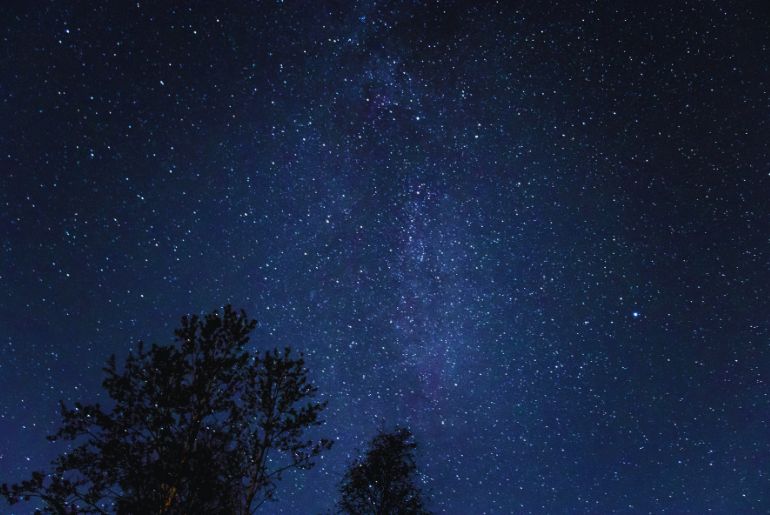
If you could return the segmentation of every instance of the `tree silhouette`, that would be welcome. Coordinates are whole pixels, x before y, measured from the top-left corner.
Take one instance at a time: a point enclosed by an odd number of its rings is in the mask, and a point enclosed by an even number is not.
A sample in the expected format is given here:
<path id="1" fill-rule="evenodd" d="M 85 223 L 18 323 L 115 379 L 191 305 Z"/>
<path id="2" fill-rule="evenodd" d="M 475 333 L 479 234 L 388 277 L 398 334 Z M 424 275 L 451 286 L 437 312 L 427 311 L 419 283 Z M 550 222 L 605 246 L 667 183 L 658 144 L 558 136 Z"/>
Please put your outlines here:
<path id="1" fill-rule="evenodd" d="M 425 509 L 422 491 L 416 481 L 416 467 L 414 453 L 416 447 L 410 431 L 405 428 L 398 428 L 391 432 L 381 432 L 373 438 L 364 457 L 354 461 L 346 472 L 339 487 L 340 499 L 337 505 L 341 513 L 353 515 L 421 515 L 431 513 Z"/>
<path id="2" fill-rule="evenodd" d="M 314 401 L 317 389 L 309 380 L 302 355 L 296 356 L 289 349 L 252 353 L 245 348 L 256 322 L 227 306 L 222 314 L 183 317 L 174 344 L 143 346 L 129 353 L 122 371 L 118 369 L 114 354 L 107 363 L 103 385 L 112 402 L 110 409 L 77 403 L 71 409 L 62 405 L 62 426 L 50 439 L 71 441 L 72 449 L 55 458 L 51 473 L 35 472 L 29 480 L 13 485 L 2 484 L 0 492 L 11 504 L 34 498 L 42 499 L 43 513 L 66 514 L 251 514 L 265 502 L 273 499 L 281 474 L 290 469 L 310 469 L 320 453 L 332 446 L 329 440 L 312 441 L 303 436 L 306 430 L 322 423 L 319 417 L 327 403 Z"/>

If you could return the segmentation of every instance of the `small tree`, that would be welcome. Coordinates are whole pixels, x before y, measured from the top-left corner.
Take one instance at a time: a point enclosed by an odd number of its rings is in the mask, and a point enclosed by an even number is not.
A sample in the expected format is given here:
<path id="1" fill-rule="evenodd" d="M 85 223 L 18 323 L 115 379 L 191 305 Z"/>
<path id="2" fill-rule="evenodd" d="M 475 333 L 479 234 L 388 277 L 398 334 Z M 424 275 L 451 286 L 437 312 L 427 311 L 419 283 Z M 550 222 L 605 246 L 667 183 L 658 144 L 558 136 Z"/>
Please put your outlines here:
<path id="1" fill-rule="evenodd" d="M 398 428 L 391 433 L 381 432 L 373 438 L 364 457 L 353 462 L 345 474 L 339 488 L 340 498 L 338 505 L 340 512 L 352 515 L 422 515 L 431 513 L 425 509 L 422 491 L 416 480 L 416 467 L 414 453 L 416 445 L 413 441 L 411 432 L 405 428 Z"/>
<path id="2" fill-rule="evenodd" d="M 71 441 L 74 448 L 54 459 L 51 473 L 35 472 L 26 482 L 0 486 L 0 492 L 11 504 L 34 498 L 42 500 L 44 513 L 188 514 L 193 513 L 251 515 L 263 503 L 273 498 L 282 473 L 290 469 L 310 469 L 316 456 L 332 446 L 329 440 L 314 441 L 303 438 L 306 429 L 322 424 L 319 417 L 327 403 L 313 401 L 317 388 L 310 384 L 302 355 L 294 356 L 289 349 L 250 353 L 245 348 L 256 323 L 227 305 L 223 314 L 183 317 L 173 345 L 140 345 L 136 353 L 130 352 L 122 371 L 117 368 L 114 354 L 108 362 L 103 386 L 112 401 L 111 409 L 77 403 L 71 409 L 62 405 L 62 427 L 49 439 Z"/>

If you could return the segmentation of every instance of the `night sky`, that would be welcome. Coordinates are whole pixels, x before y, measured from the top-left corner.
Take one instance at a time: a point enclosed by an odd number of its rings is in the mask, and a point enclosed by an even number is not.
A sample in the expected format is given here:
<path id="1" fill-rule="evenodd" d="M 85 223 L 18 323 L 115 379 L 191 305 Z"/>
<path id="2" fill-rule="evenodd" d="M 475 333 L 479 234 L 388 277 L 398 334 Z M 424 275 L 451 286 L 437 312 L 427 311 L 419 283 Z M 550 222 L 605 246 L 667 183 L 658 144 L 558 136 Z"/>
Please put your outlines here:
<path id="1" fill-rule="evenodd" d="M 455 514 L 564 513 L 770 513 L 770 251 L 770 6 L 765 2 L 441 2 L 287 2 L 277 2 L 55 2 L 3 2 L 0 30 L 0 481 L 18 481 L 63 450 L 43 438 L 58 426 L 58 401 L 100 401 L 101 366 L 112 352 L 121 357 L 140 340 L 168 342 L 180 316 L 232 304 L 260 321 L 253 342 L 260 348 L 288 345 L 305 351 L 309 369 L 329 404 L 323 433 L 338 441 L 315 470 L 289 476 L 266 513 L 309 514 L 331 509 L 343 468 L 379 427 L 407 424 L 417 436 L 419 467 L 436 512 Z"/>

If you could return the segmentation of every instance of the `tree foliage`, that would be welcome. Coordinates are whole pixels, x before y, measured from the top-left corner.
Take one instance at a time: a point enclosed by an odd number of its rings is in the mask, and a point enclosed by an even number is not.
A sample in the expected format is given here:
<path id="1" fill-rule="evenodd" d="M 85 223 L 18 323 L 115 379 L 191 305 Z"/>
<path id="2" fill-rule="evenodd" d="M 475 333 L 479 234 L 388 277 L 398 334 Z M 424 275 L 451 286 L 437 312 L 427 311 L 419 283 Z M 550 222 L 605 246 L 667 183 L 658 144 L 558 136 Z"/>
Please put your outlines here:
<path id="1" fill-rule="evenodd" d="M 114 355 L 107 361 L 103 386 L 112 402 L 109 409 L 98 404 L 61 406 L 62 426 L 50 439 L 69 441 L 72 449 L 54 459 L 50 473 L 36 472 L 27 480 L 13 485 L 2 484 L 0 492 L 11 504 L 34 498 L 41 499 L 44 513 L 65 514 L 187 514 L 194 513 L 246 515 L 254 512 L 263 503 L 273 499 L 282 474 L 291 469 L 310 469 L 321 452 L 331 447 L 331 441 L 307 439 L 305 430 L 321 424 L 320 416 L 327 403 L 314 400 L 317 390 L 310 382 L 302 355 L 294 355 L 289 348 L 255 353 L 246 349 L 255 321 L 227 306 L 222 314 L 183 317 L 174 344 L 143 346 L 129 354 L 121 370 Z"/>
<path id="2" fill-rule="evenodd" d="M 353 462 L 346 472 L 339 488 L 340 497 L 338 507 L 340 512 L 351 515 L 425 515 L 429 514 L 424 505 L 423 493 L 417 482 L 417 472 L 414 453 L 416 447 L 410 431 L 405 428 L 398 428 L 391 432 L 381 432 L 373 438 L 364 456 Z"/>

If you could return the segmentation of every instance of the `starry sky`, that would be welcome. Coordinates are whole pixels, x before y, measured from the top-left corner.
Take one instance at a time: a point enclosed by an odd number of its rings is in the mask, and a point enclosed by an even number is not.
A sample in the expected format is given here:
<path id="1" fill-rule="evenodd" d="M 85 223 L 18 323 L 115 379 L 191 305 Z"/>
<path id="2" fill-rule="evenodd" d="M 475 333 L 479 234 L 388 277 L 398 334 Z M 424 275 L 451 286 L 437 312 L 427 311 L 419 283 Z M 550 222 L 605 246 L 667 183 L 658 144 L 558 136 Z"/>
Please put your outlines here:
<path id="1" fill-rule="evenodd" d="M 0 31 L 0 479 L 12 482 L 43 466 L 62 449 L 44 439 L 58 424 L 57 402 L 100 401 L 101 366 L 112 352 L 122 357 L 139 340 L 168 342 L 181 314 L 206 312 L 230 302 L 260 321 L 253 342 L 263 348 L 287 345 L 306 352 L 309 369 L 329 404 L 324 432 L 338 441 L 313 472 L 288 476 L 270 513 L 317 513 L 332 507 L 334 488 L 351 457 L 379 428 L 406 423 L 418 438 L 421 476 L 438 513 L 766 513 L 770 511 L 770 340 L 768 328 L 770 285 L 770 6 L 762 2 L 528 2 L 292 1 L 251 2 L 4 2 Z"/>

